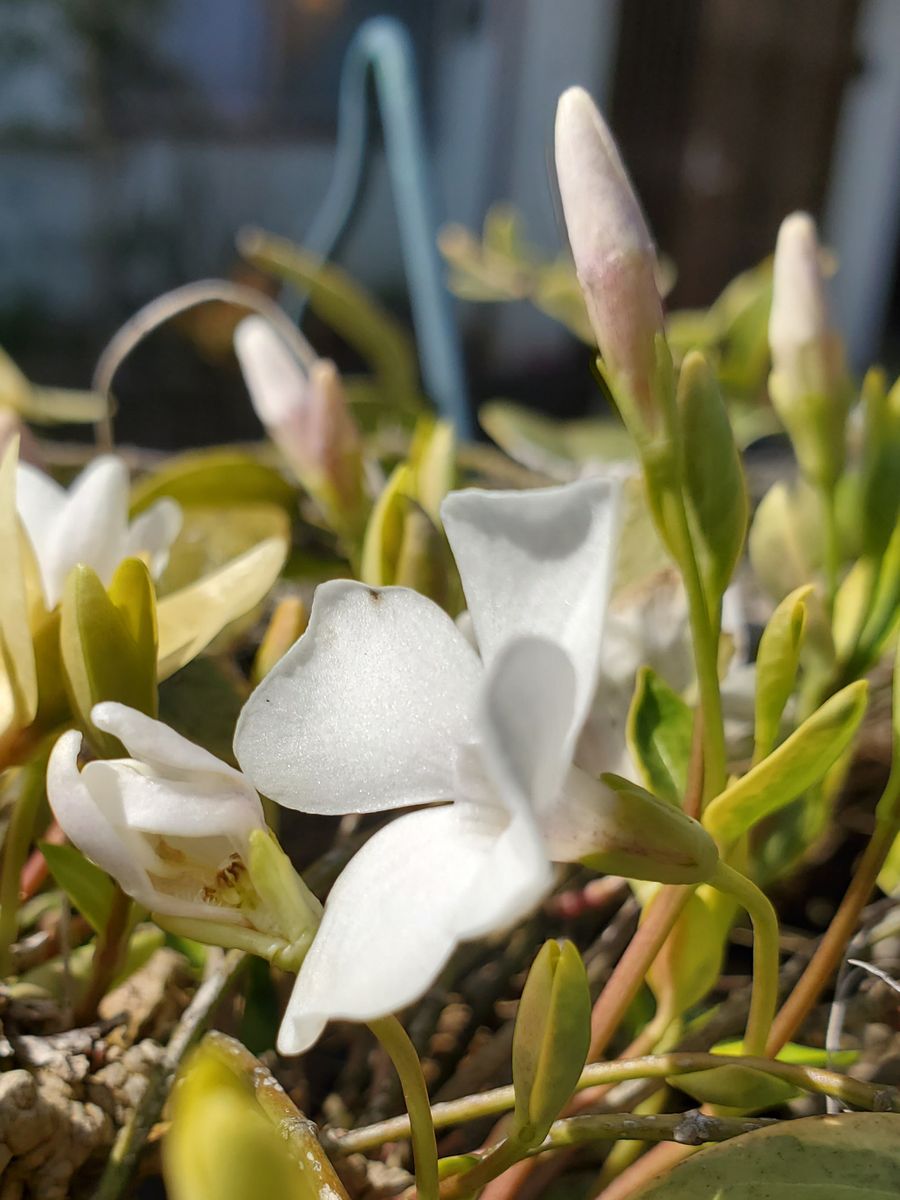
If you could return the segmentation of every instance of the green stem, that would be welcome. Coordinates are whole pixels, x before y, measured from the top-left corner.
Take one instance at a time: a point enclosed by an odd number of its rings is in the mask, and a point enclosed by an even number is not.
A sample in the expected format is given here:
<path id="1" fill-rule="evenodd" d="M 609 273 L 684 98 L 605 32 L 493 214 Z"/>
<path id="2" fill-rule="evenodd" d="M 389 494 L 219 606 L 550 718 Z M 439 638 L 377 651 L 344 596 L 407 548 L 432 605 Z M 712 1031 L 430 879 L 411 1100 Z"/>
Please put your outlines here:
<path id="1" fill-rule="evenodd" d="M 701 708 L 704 757 L 703 795 L 705 804 L 724 789 L 727 776 L 727 763 L 724 728 L 718 671 L 718 621 L 710 613 L 694 550 L 682 494 L 673 487 L 667 487 L 661 498 L 661 509 L 671 548 L 678 562 L 687 595 L 693 648 Z"/>
<path id="2" fill-rule="evenodd" d="M 284 970 L 295 973 L 299 970 L 312 936 L 308 934 L 292 946 L 282 938 L 266 934 L 242 925 L 196 918 L 186 918 L 153 912 L 151 916 L 156 924 L 165 931 L 178 936 L 227 949 L 237 949 L 257 956 Z"/>
<path id="3" fill-rule="evenodd" d="M 45 794 L 46 755 L 42 755 L 20 771 L 19 794 L 15 800 L 3 847 L 2 862 L 2 875 L 0 879 L 0 978 L 7 978 L 13 968 L 11 948 L 18 932 L 18 917 L 20 876 L 32 843 L 37 816 Z"/>
<path id="4" fill-rule="evenodd" d="M 704 1052 L 674 1052 L 670 1054 L 589 1064 L 578 1081 L 577 1091 L 642 1079 L 663 1079 L 717 1068 L 724 1065 L 745 1067 L 784 1081 L 803 1092 L 834 1097 L 849 1106 L 866 1111 L 900 1112 L 900 1089 L 889 1085 L 870 1084 L 836 1072 L 752 1056 L 725 1056 Z M 515 1089 L 510 1085 L 478 1094 L 433 1105 L 431 1118 L 435 1129 L 442 1129 L 490 1116 L 499 1116 L 515 1107 Z M 386 1143 L 411 1136 L 409 1117 L 401 1116 L 328 1138 L 328 1146 L 343 1155 L 367 1151 Z"/>
<path id="5" fill-rule="evenodd" d="M 436 1139 L 427 1090 L 419 1059 L 410 1038 L 396 1017 L 388 1017 L 369 1022 L 369 1026 L 391 1059 L 399 1077 L 407 1109 L 414 1155 L 418 1200 L 438 1200 L 439 1193 Z"/>
<path id="6" fill-rule="evenodd" d="M 472 1168 L 453 1178 L 441 1187 L 441 1200 L 458 1200 L 475 1194 L 497 1177 L 529 1155 L 529 1148 L 512 1137 L 495 1146 Z"/>
<path id="7" fill-rule="evenodd" d="M 753 973 L 751 1003 L 744 1039 L 744 1050 L 751 1055 L 764 1055 L 778 1000 L 779 966 L 779 930 L 777 917 L 774 907 L 762 891 L 744 875 L 720 860 L 711 882 L 717 889 L 736 898 L 749 914 L 753 925 Z"/>

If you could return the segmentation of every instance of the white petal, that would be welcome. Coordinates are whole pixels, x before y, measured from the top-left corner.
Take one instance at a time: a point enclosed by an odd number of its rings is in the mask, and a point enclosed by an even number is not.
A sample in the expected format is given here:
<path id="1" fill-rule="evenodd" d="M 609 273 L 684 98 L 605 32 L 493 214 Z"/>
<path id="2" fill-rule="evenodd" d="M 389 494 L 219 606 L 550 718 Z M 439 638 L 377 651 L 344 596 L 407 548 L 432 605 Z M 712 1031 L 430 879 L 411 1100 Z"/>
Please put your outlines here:
<path id="1" fill-rule="evenodd" d="M 125 555 L 129 482 L 127 469 L 123 461 L 113 456 L 104 456 L 95 460 L 76 480 L 68 492 L 63 510 L 55 522 L 48 538 L 42 567 L 48 604 L 52 605 L 58 602 L 70 570 L 77 564 L 84 564 L 94 569 L 104 584 L 108 584 L 117 565 Z"/>
<path id="2" fill-rule="evenodd" d="M 483 744 L 485 769 L 510 811 L 534 813 L 551 802 L 558 792 L 571 761 L 574 741 L 572 722 L 576 690 L 576 671 L 565 650 L 543 638 L 525 637 L 514 640 L 501 649 L 489 670 L 482 699 L 482 719 L 479 730 Z"/>
<path id="3" fill-rule="evenodd" d="M 187 778 L 212 774 L 223 777 L 231 787 L 237 784 L 256 795 L 251 786 L 238 771 L 203 748 L 191 742 L 165 724 L 121 703 L 106 701 L 94 706 L 91 712 L 91 721 L 102 731 L 110 734 L 123 743 L 131 757 L 144 763 L 159 774 Z"/>
<path id="4" fill-rule="evenodd" d="M 128 847 L 97 803 L 78 770 L 77 759 L 81 744 L 81 735 L 75 730 L 61 736 L 51 753 L 47 770 L 47 792 L 50 805 L 57 820 L 68 838 L 86 857 L 114 877 L 130 895 L 149 901 L 152 891 L 148 879 L 135 860 Z"/>
<path id="5" fill-rule="evenodd" d="M 536 635 L 558 643 L 569 655 L 579 676 L 573 722 L 580 727 L 595 688 L 602 632 L 615 555 L 621 485 L 618 472 L 563 486 L 525 491 L 493 492 L 471 489 L 449 494 L 441 508 L 444 524 L 458 565 L 483 660 L 488 664 L 502 645 L 515 636 Z"/>
<path id="6" fill-rule="evenodd" d="M 83 769 L 82 778 L 102 807 L 116 827 L 123 826 L 134 831 L 176 838 L 187 838 L 199 840 L 226 839 L 235 851 L 244 852 L 250 832 L 264 825 L 262 809 L 254 793 L 250 795 L 244 787 L 228 785 L 220 775 L 185 779 L 168 779 L 141 770 L 139 764 L 127 760 L 91 761 Z"/>
<path id="7" fill-rule="evenodd" d="M 577 767 L 571 767 L 552 803 L 541 811 L 541 828 L 548 856 L 557 862 L 576 862 L 608 841 L 610 817 L 610 808 L 614 810 L 616 802 L 614 793 L 602 783 Z"/>
<path id="8" fill-rule="evenodd" d="M 302 967 L 279 1034 L 278 1049 L 284 1054 L 300 1053 L 315 1041 L 329 1019 L 369 1020 L 389 1014 L 417 999 L 432 984 L 460 939 L 520 917 L 539 897 L 506 832 L 499 837 L 470 823 L 458 804 L 403 816 L 379 832 L 363 847 L 338 879 L 326 904 L 322 924 Z"/>
<path id="9" fill-rule="evenodd" d="M 127 532 L 125 551 L 125 556 L 143 556 L 148 559 L 151 575 L 155 578 L 159 577 L 168 563 L 170 549 L 182 526 L 182 509 L 174 500 L 163 498 L 152 505 L 133 520 Z"/>
<path id="10" fill-rule="evenodd" d="M 350 581 L 331 581 L 316 589 L 308 630 L 255 690 L 240 715 L 235 738 L 235 754 L 249 780 L 263 793 L 283 805 L 303 811 L 337 814 L 375 811 L 451 798 L 454 748 L 471 739 L 478 683 L 483 673 L 478 658 L 446 614 L 425 597 L 405 588 L 376 589 Z"/>
<path id="11" fill-rule="evenodd" d="M 29 464 L 20 461 L 16 470 L 16 507 L 36 554 L 40 554 L 50 530 L 62 511 L 66 498 L 66 490 L 44 472 Z"/>

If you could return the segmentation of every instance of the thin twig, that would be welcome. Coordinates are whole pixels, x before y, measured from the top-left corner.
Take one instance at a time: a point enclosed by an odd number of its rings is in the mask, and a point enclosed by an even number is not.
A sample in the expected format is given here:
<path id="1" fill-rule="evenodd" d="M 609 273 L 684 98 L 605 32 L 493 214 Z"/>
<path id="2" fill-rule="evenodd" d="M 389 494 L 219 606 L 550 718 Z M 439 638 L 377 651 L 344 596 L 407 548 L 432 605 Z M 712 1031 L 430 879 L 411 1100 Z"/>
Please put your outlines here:
<path id="1" fill-rule="evenodd" d="M 129 1184 L 150 1131 L 159 1118 L 181 1061 L 190 1047 L 201 1035 L 214 1009 L 235 981 L 245 962 L 245 955 L 239 951 L 232 951 L 224 956 L 219 969 L 200 986 L 172 1034 L 162 1059 L 151 1076 L 141 1101 L 133 1112 L 128 1122 L 120 1131 L 95 1194 L 93 1200 L 120 1200 Z"/>

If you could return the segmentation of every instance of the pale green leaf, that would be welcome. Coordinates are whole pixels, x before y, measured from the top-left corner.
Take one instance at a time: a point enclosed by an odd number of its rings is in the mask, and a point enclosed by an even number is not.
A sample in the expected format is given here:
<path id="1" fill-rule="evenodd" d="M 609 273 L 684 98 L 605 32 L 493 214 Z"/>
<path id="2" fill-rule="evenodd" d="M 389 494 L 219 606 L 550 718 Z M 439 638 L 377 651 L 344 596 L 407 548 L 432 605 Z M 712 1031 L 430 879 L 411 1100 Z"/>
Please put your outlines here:
<path id="1" fill-rule="evenodd" d="M 251 611 L 263 599 L 277 579 L 286 557 L 288 547 L 285 538 L 274 537 L 267 539 L 217 570 L 188 586 L 161 599 L 157 611 L 159 634 L 158 679 L 165 679 L 200 653 L 231 622 Z"/>
<path id="2" fill-rule="evenodd" d="M 137 482 L 132 490 L 131 505 L 132 515 L 142 512 L 161 497 L 170 497 L 184 506 L 226 506 L 231 508 L 243 504 L 274 504 L 291 511 L 296 507 L 296 489 L 289 484 L 280 473 L 248 453 L 232 449 L 197 450 L 170 458 L 160 467 Z"/>
<path id="3" fill-rule="evenodd" d="M 770 752 L 777 740 L 782 714 L 795 685 L 806 622 L 806 601 L 813 589 L 810 584 L 794 590 L 776 607 L 761 637 L 756 660 L 755 739 L 754 761 L 758 762 Z"/>
<path id="4" fill-rule="evenodd" d="M 731 843 L 763 818 L 780 809 L 822 779 L 849 746 L 863 718 L 867 701 L 867 683 L 858 680 L 831 697 L 778 747 L 711 802 L 704 815 L 704 825 L 722 845 Z"/>

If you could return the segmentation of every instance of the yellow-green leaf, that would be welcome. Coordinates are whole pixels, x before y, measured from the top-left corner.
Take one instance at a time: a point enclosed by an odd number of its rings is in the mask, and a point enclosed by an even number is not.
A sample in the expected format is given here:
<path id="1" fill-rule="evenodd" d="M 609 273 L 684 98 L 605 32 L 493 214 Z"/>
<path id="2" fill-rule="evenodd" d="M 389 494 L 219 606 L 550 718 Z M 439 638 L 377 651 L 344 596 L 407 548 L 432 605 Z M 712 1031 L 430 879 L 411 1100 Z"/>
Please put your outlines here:
<path id="1" fill-rule="evenodd" d="M 781 1122 L 702 1150 L 664 1177 L 635 1193 L 635 1200 L 896 1200 L 900 1186 L 900 1115 L 891 1113 L 847 1113 L 834 1116 L 819 1116 Z"/>
<path id="2" fill-rule="evenodd" d="M 170 497 L 184 506 L 222 506 L 233 507 L 243 504 L 274 504 L 291 511 L 296 507 L 296 491 L 280 473 L 248 453 L 232 449 L 195 450 L 169 459 L 162 466 L 136 483 L 132 491 L 132 515 L 142 512 L 161 497 Z"/>
<path id="3" fill-rule="evenodd" d="M 792 591 L 775 609 L 761 637 L 756 662 L 755 731 L 754 761 L 758 762 L 770 752 L 777 740 L 782 714 L 795 685 L 807 614 L 806 601 L 813 589 L 810 584 Z"/>
<path id="4" fill-rule="evenodd" d="M 381 586 L 393 584 L 397 561 L 403 540 L 404 522 L 408 506 L 408 496 L 413 483 L 412 471 L 408 464 L 402 462 L 393 471 L 374 506 L 368 522 L 364 538 L 360 571 L 360 580 L 372 586 Z"/>
<path id="5" fill-rule="evenodd" d="M 15 441 L 8 446 L 0 464 L 0 618 L 0 736 L 13 726 L 25 726 L 31 722 L 37 710 L 38 696 L 37 675 L 29 621 L 22 538 L 16 511 L 16 472 L 18 445 Z"/>
<path id="6" fill-rule="evenodd" d="M 69 573 L 60 607 L 60 649 L 67 690 L 74 715 L 97 750 L 106 757 L 120 756 L 124 751 L 117 739 L 96 729 L 89 718 L 94 704 L 113 699 L 155 717 L 157 710 L 155 593 L 145 564 L 138 559 L 126 559 L 118 568 L 108 591 L 91 568 L 79 564 Z"/>
<path id="7" fill-rule="evenodd" d="M 712 801 L 704 814 L 704 826 L 723 844 L 730 844 L 760 820 L 783 807 L 821 779 L 849 746 L 863 718 L 867 701 L 867 683 L 858 681 L 847 686 L 828 700 L 776 749 Z"/>
<path id="8" fill-rule="evenodd" d="M 157 609 L 159 634 L 158 678 L 165 679 L 200 653 L 230 623 L 249 612 L 265 597 L 277 578 L 286 558 L 287 544 L 284 538 L 275 537 L 267 539 L 217 570 L 188 586 L 161 599 Z"/>

